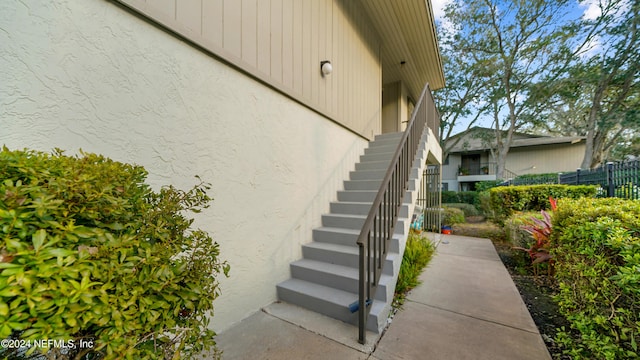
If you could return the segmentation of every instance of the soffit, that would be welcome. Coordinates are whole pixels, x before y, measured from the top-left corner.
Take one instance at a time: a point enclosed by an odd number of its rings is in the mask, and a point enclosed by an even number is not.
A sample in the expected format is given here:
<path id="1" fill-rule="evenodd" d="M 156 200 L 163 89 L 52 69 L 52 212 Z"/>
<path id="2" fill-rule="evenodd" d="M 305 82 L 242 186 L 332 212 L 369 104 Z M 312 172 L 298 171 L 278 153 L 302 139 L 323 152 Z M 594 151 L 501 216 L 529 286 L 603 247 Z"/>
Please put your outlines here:
<path id="1" fill-rule="evenodd" d="M 431 90 L 441 89 L 445 85 L 443 69 L 437 42 L 436 32 L 432 8 L 430 0 L 362 0 L 361 3 L 371 19 L 381 39 L 382 44 L 380 56 L 383 68 L 383 84 L 390 83 L 401 80 L 406 84 L 413 98 L 417 99 L 425 83 L 429 83 Z"/>

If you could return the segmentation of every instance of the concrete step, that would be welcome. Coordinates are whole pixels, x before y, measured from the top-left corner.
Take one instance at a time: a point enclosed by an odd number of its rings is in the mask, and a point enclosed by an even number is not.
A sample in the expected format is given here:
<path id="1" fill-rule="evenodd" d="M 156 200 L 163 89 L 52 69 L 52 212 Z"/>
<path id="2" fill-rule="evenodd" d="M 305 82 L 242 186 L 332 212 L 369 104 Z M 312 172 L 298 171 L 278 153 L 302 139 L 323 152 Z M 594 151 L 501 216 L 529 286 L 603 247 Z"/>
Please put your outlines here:
<path id="1" fill-rule="evenodd" d="M 322 216 L 322 225 L 327 227 L 356 230 L 361 230 L 363 226 L 366 219 L 366 215 L 337 214 L 326 214 Z M 402 226 L 396 225 L 395 232 L 397 234 L 403 234 L 404 230 Z M 405 218 L 399 217 L 397 220 L 397 222 L 409 221 Z"/>
<path id="2" fill-rule="evenodd" d="M 342 190 L 337 193 L 337 201 L 356 202 L 361 202 L 372 203 L 374 200 L 378 192 L 373 190 Z"/>
<path id="3" fill-rule="evenodd" d="M 380 181 L 358 180 L 349 180 L 344 182 L 344 186 L 345 190 L 352 191 L 375 191 L 376 193 L 379 191 L 381 183 Z M 407 184 L 408 188 L 407 191 L 412 191 L 416 190 L 419 186 L 419 182 L 416 182 L 416 178 L 412 177 Z"/>
<path id="4" fill-rule="evenodd" d="M 367 190 L 378 191 L 381 184 L 381 180 L 348 180 L 344 182 L 344 190 Z M 409 190 L 416 190 L 417 186 L 416 182 L 410 180 L 409 185 Z"/>
<path id="5" fill-rule="evenodd" d="M 288 302 L 328 316 L 337 319 L 353 324 L 357 324 L 357 313 L 351 313 L 349 309 L 349 305 L 358 300 L 358 294 L 341 290 L 331 287 L 317 284 L 294 278 L 292 278 L 277 285 L 277 293 L 280 300 Z"/>
<path id="6" fill-rule="evenodd" d="M 330 205 L 330 212 L 334 214 L 343 214 L 364 215 L 368 215 L 371 207 L 371 203 L 351 202 L 332 202 Z M 409 207 L 407 204 L 403 204 L 400 209 L 399 217 L 408 218 L 409 216 Z"/>
<path id="7" fill-rule="evenodd" d="M 389 148 L 393 151 L 396 149 L 399 144 L 399 139 L 387 139 L 389 140 L 379 141 L 373 142 L 369 144 L 367 148 Z"/>
<path id="8" fill-rule="evenodd" d="M 386 169 L 378 169 L 376 170 L 369 170 L 351 171 L 349 174 L 349 179 L 352 180 L 379 180 L 379 181 L 383 179 L 387 171 Z"/>
<path id="9" fill-rule="evenodd" d="M 351 313 L 348 306 L 358 300 L 357 294 L 335 289 L 331 287 L 323 286 L 298 279 L 293 278 L 277 285 L 277 293 L 279 299 L 342 321 L 356 325 L 358 322 L 358 312 Z M 371 306 L 370 314 L 367 320 L 367 328 L 372 331 L 379 332 L 383 329 L 391 307 L 384 302 L 378 301 L 374 301 Z"/>
<path id="10" fill-rule="evenodd" d="M 396 146 L 392 146 L 388 145 L 384 146 L 378 146 L 370 147 L 366 148 L 364 153 L 365 155 L 370 154 L 389 153 L 387 154 L 393 155 L 395 152 L 397 148 L 397 143 Z"/>
<path id="11" fill-rule="evenodd" d="M 306 259 L 322 261 L 329 263 L 357 268 L 359 263 L 359 254 L 358 247 L 340 245 L 328 243 L 316 242 L 315 241 L 302 246 L 303 257 Z M 399 270 L 400 264 L 402 259 L 398 253 L 393 252 L 389 252 L 385 260 L 383 274 L 392 275 Z"/>
<path id="12" fill-rule="evenodd" d="M 379 134 L 375 136 L 374 141 L 375 142 L 383 141 L 388 140 L 392 140 L 399 141 L 403 135 L 403 132 L 396 132 L 392 133 L 389 133 Z"/>
<path id="13" fill-rule="evenodd" d="M 350 177 L 350 180 L 376 180 L 381 181 L 384 177 L 386 175 L 387 169 L 376 169 L 374 170 L 364 170 L 352 171 L 349 173 Z M 418 175 L 419 170 L 415 167 L 411 169 L 410 178 L 417 179 L 419 174 Z"/>
<path id="14" fill-rule="evenodd" d="M 374 162 L 385 161 L 390 164 L 393 153 L 367 153 L 365 149 L 365 154 L 360 156 L 360 163 L 365 164 L 370 162 Z M 426 151 L 422 148 L 416 155 L 416 159 L 419 159 L 419 162 L 424 162 L 424 158 L 426 155 Z M 416 166 L 416 162 L 414 162 L 413 166 Z M 364 165 L 359 165 L 362 166 Z"/>
<path id="15" fill-rule="evenodd" d="M 395 146 L 383 146 L 371 147 L 367 148 L 359 160 L 364 161 L 379 161 L 374 159 L 387 160 L 391 159 L 391 156 L 394 155 L 397 147 L 397 143 Z M 419 149 L 419 156 L 426 152 L 426 149 Z"/>
<path id="16" fill-rule="evenodd" d="M 364 150 L 365 155 L 368 154 L 382 154 L 382 153 L 394 155 L 398 146 L 398 144 L 392 144 L 392 143 L 387 145 L 386 144 L 382 144 L 377 146 L 370 146 Z"/>
<path id="17" fill-rule="evenodd" d="M 372 303 L 369 315 L 367 319 L 367 330 L 373 331 L 379 333 L 383 331 L 387 324 L 387 320 L 389 316 L 391 309 L 391 302 L 385 302 L 374 300 L 374 302 Z M 357 326 L 357 322 L 352 323 Z"/>
<path id="18" fill-rule="evenodd" d="M 373 170 L 388 169 L 389 165 L 390 165 L 390 161 L 368 161 L 370 162 L 358 163 L 354 166 L 356 171 L 363 170 Z"/>
<path id="19" fill-rule="evenodd" d="M 385 161 L 390 162 L 393 153 L 377 153 L 375 154 L 365 154 L 360 156 L 360 162 L 363 163 L 373 161 Z"/>
<path id="20" fill-rule="evenodd" d="M 381 184 L 381 180 L 348 180 L 344 182 L 344 190 L 373 190 L 378 191 Z"/>
<path id="21" fill-rule="evenodd" d="M 292 278 L 298 279 L 318 284 L 324 286 L 329 286 L 344 291 L 358 293 L 358 282 L 359 272 L 358 267 L 352 267 L 346 266 L 308 259 L 301 259 L 290 264 Z M 393 299 L 394 289 L 387 286 L 392 280 L 391 276 L 382 273 L 375 298 L 382 301 Z"/>
<path id="22" fill-rule="evenodd" d="M 347 229 L 328 227 L 321 227 L 319 228 L 313 229 L 313 240 L 318 242 L 357 247 L 357 241 L 361 230 Z M 389 251 L 394 252 L 400 252 L 400 241 L 403 235 L 399 234 L 394 234 L 389 243 Z"/>

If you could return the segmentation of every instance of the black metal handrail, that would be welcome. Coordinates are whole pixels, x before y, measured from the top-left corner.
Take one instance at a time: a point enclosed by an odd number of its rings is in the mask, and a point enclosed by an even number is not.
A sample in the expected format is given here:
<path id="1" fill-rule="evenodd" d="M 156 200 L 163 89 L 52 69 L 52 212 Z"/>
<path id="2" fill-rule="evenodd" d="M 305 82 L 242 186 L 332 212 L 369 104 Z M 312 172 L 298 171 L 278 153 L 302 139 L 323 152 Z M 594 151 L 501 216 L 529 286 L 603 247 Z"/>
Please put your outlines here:
<path id="1" fill-rule="evenodd" d="M 415 107 L 410 121 L 402 137 L 363 226 L 357 241 L 359 249 L 359 298 L 358 302 L 359 310 L 359 343 L 366 344 L 366 319 L 370 311 L 368 305 L 372 303 L 374 294 L 377 287 L 388 248 L 388 243 L 393 235 L 398 216 L 406 191 L 412 165 L 423 133 L 431 114 L 433 125 L 437 124 L 438 117 L 433 98 L 428 84 L 426 84 Z M 436 127 L 434 134 L 439 131 Z"/>

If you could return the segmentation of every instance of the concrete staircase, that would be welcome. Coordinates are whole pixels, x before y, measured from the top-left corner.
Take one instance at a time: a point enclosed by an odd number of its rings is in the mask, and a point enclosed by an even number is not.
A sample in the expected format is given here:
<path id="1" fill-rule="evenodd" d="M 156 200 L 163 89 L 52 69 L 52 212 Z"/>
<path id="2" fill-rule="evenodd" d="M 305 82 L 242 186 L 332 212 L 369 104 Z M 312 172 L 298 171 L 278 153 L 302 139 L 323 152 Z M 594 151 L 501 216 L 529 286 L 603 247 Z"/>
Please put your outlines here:
<path id="1" fill-rule="evenodd" d="M 370 144 L 350 175 L 350 180 L 344 182 L 344 190 L 338 191 L 337 201 L 330 204 L 330 213 L 322 216 L 322 226 L 313 230 L 313 241 L 303 246 L 302 250 L 303 258 L 290 264 L 292 278 L 277 285 L 277 291 L 279 299 L 352 324 L 357 324 L 357 312 L 351 313 L 348 306 L 358 300 L 358 249 L 356 241 L 401 137 L 402 133 L 378 135 Z M 385 327 L 391 304 L 408 232 L 421 176 L 426 162 L 426 141 L 427 137 L 425 132 L 416 156 L 409 183 L 409 187 L 402 206 L 390 247 L 367 323 L 369 331 L 379 332 Z"/>

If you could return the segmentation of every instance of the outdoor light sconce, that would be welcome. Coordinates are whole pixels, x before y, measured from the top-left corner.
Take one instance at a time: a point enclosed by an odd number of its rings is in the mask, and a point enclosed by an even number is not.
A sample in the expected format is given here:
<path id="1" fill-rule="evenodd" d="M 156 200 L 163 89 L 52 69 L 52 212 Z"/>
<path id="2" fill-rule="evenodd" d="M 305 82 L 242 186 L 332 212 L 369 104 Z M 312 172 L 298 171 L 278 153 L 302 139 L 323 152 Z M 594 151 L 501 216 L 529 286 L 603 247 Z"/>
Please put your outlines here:
<path id="1" fill-rule="evenodd" d="M 321 72 L 323 77 L 331 74 L 333 69 L 332 66 L 331 62 L 327 60 L 323 61 L 322 60 L 320 64 Z"/>

